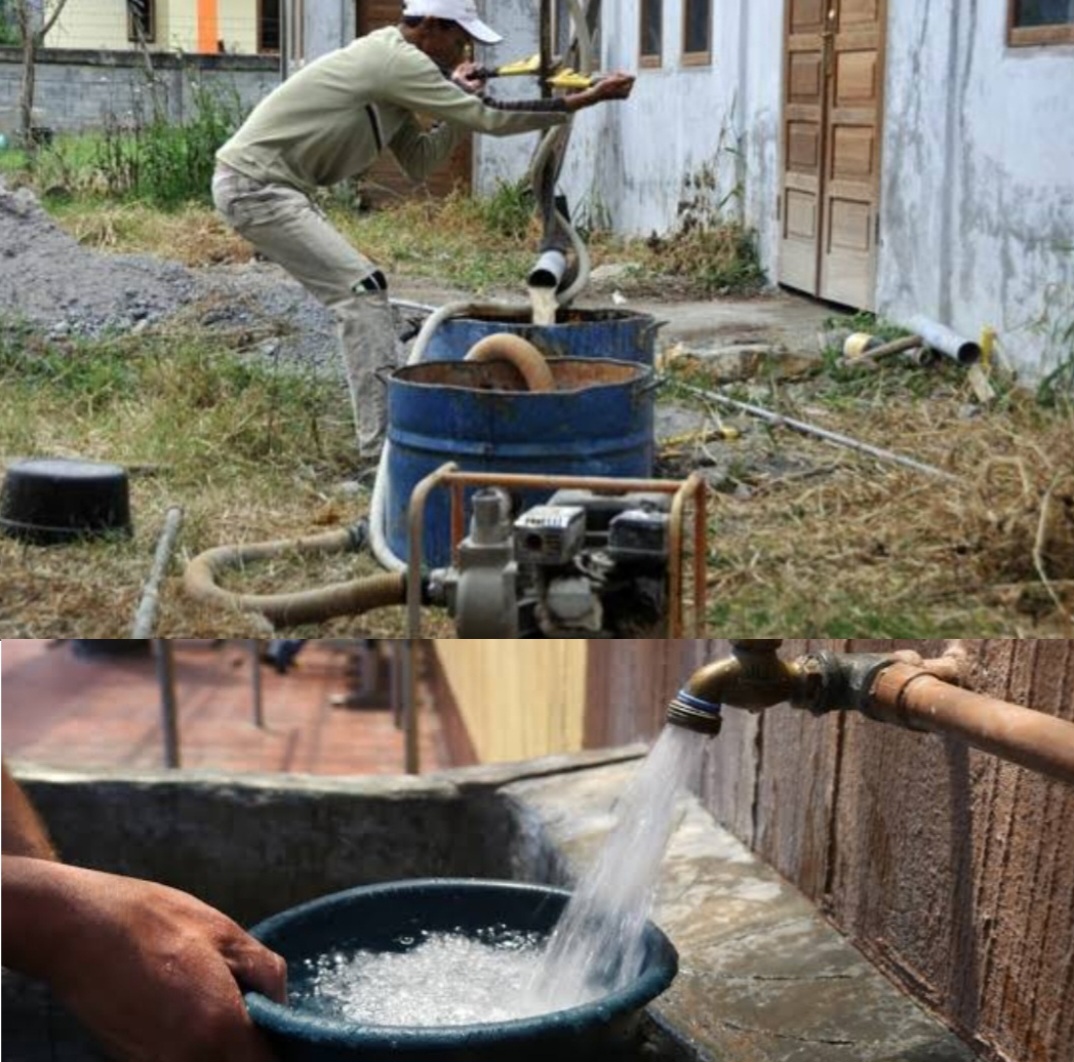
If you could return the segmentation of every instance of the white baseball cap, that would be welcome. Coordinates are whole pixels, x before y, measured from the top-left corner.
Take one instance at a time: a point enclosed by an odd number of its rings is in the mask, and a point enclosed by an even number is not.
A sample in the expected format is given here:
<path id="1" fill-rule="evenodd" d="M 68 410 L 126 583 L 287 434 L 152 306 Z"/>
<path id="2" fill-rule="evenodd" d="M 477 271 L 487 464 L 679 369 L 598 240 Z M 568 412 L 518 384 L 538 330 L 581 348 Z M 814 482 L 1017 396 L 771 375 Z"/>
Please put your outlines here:
<path id="1" fill-rule="evenodd" d="M 484 44 L 498 44 L 504 39 L 479 18 L 475 3 L 471 0 L 404 0 L 403 17 L 431 17 L 453 21 L 462 27 L 471 37 Z"/>

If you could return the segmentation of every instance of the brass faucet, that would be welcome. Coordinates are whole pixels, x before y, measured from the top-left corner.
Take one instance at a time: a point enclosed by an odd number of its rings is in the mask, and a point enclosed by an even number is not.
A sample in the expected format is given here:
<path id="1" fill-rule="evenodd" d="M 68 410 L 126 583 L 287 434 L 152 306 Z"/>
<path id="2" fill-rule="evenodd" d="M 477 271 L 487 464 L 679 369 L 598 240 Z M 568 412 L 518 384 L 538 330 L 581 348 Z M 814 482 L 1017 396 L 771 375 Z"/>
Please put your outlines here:
<path id="1" fill-rule="evenodd" d="M 808 657 L 786 663 L 776 654 L 783 639 L 731 639 L 732 653 L 730 657 L 704 665 L 696 671 L 668 705 L 667 723 L 711 735 L 719 734 L 722 722 L 721 709 L 725 705 L 757 711 L 785 702 L 805 703 L 812 700 L 812 688 L 817 674 Z"/>

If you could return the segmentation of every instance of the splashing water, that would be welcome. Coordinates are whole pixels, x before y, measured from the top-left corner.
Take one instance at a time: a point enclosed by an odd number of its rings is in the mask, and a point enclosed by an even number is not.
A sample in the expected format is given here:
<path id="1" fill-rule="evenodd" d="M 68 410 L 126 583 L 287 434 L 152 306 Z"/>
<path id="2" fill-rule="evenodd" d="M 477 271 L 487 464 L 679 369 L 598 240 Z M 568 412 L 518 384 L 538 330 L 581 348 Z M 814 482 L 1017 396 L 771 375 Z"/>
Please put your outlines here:
<path id="1" fill-rule="evenodd" d="M 589 872 L 581 879 L 554 931 L 530 990 L 549 1011 L 571 1006 L 625 987 L 638 977 L 644 960 L 643 931 L 651 911 L 662 858 L 673 826 L 675 805 L 681 786 L 699 772 L 704 744 L 694 732 L 668 725 L 628 787 L 618 807 L 618 820 Z"/>
<path id="2" fill-rule="evenodd" d="M 307 978 L 290 996 L 294 1005 L 346 1021 L 371 1025 L 422 1027 L 501 1022 L 532 1016 L 541 1010 L 525 991 L 539 964 L 541 949 L 548 939 L 544 934 L 510 931 L 503 927 L 490 927 L 475 937 L 459 932 L 423 932 L 415 939 L 397 941 L 408 950 L 393 952 L 349 951 L 337 950 L 306 961 Z"/>
<path id="3" fill-rule="evenodd" d="M 492 926 L 475 936 L 462 933 L 420 933 L 417 938 L 397 941 L 407 949 L 395 952 L 333 951 L 307 961 L 308 979 L 292 992 L 293 1004 L 352 1022 L 374 1025 L 421 1027 L 500 1022 L 535 1016 L 587 1003 L 630 985 L 639 976 L 644 960 L 643 932 L 651 910 L 660 867 L 674 821 L 675 806 L 681 787 L 697 777 L 705 743 L 687 729 L 668 726 L 624 792 L 617 808 L 617 821 L 591 869 L 580 881 L 550 937 Z"/>

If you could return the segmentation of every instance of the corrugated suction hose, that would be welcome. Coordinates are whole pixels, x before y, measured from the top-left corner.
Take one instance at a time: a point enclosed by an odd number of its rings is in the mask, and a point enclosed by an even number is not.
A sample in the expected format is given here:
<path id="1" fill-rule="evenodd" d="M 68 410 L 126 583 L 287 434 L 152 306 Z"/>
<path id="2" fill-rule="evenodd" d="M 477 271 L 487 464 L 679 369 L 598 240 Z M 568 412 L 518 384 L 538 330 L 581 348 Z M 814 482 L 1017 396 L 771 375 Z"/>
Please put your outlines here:
<path id="1" fill-rule="evenodd" d="M 483 338 L 470 349 L 463 360 L 471 362 L 506 361 L 513 365 L 523 377 L 529 392 L 546 392 L 555 390 L 555 382 L 551 369 L 542 353 L 532 344 L 520 336 L 509 333 L 496 333 Z"/>
<path id="2" fill-rule="evenodd" d="M 335 616 L 360 614 L 381 607 L 405 604 L 406 598 L 405 574 L 393 572 L 299 592 L 265 595 L 232 593 L 216 585 L 216 579 L 222 572 L 290 552 L 305 554 L 326 554 L 350 551 L 360 547 L 365 535 L 353 528 L 295 540 L 283 540 L 237 546 L 219 546 L 201 553 L 188 564 L 184 574 L 184 587 L 187 594 L 196 600 L 244 612 L 259 612 L 276 625 L 291 625 L 322 621 Z"/>

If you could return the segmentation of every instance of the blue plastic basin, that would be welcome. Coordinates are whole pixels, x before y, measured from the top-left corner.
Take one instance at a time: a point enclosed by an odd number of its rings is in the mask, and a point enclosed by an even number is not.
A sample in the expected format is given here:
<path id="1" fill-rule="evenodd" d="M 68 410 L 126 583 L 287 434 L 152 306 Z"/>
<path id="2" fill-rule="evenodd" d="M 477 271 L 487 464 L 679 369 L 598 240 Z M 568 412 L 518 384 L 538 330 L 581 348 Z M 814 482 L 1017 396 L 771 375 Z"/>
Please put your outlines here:
<path id="1" fill-rule="evenodd" d="M 677 972 L 677 953 L 668 938 L 650 922 L 645 931 L 646 957 L 641 974 L 630 987 L 588 1004 L 533 1018 L 497 1023 L 419 1028 L 360 1025 L 332 1019 L 314 1011 L 279 1005 L 254 992 L 245 999 L 254 1022 L 266 1032 L 283 1062 L 517 1062 L 561 1062 L 609 1057 L 630 1045 L 642 1007 L 668 987 Z M 397 938 L 421 931 L 477 931 L 497 923 L 516 931 L 550 933 L 571 894 L 566 891 L 535 885 L 483 880 L 427 879 L 361 887 L 303 904 L 259 923 L 250 932 L 286 959 L 292 992 L 309 976 L 304 961 L 336 949 L 401 950 Z"/>

